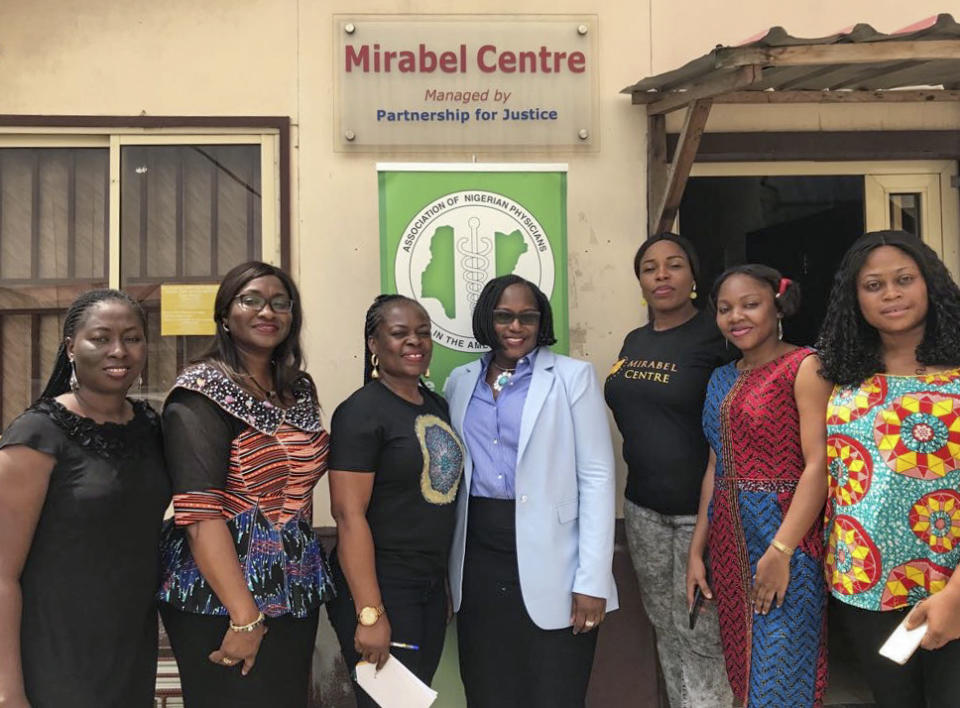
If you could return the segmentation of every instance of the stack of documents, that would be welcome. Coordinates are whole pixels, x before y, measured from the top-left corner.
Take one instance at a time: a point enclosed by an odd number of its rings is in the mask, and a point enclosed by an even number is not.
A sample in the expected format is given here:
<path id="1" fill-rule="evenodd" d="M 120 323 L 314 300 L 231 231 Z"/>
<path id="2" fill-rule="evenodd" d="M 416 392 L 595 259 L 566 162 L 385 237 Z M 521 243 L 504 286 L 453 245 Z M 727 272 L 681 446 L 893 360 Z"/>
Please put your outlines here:
<path id="1" fill-rule="evenodd" d="M 397 659 L 390 657 L 381 670 L 377 672 L 376 665 L 361 661 L 356 665 L 356 677 L 359 685 L 383 708 L 428 708 L 434 703 L 438 694 L 423 682 Z"/>

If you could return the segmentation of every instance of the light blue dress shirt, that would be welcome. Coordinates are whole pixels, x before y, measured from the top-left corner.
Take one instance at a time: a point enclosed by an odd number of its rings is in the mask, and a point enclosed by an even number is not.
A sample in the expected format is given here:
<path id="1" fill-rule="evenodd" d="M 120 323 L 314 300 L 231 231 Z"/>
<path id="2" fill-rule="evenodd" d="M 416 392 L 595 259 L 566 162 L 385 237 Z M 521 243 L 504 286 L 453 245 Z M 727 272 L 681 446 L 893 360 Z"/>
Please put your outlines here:
<path id="1" fill-rule="evenodd" d="M 466 411 L 463 427 L 465 441 L 473 461 L 473 471 L 470 488 L 470 496 L 500 499 L 515 499 L 515 477 L 522 412 L 530 385 L 537 349 L 529 354 L 518 360 L 514 374 L 495 399 L 490 385 L 486 383 L 486 374 L 493 356 L 490 352 L 483 357 L 481 372 Z"/>

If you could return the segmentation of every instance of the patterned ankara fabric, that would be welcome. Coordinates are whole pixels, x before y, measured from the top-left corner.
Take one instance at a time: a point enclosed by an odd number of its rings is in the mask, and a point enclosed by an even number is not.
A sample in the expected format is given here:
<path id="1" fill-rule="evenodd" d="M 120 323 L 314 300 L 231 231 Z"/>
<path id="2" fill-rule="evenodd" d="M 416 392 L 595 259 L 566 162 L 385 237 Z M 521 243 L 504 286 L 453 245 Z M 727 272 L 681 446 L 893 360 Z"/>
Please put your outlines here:
<path id="1" fill-rule="evenodd" d="M 325 555 L 312 528 L 312 490 L 327 468 L 329 437 L 321 426 L 319 405 L 311 394 L 304 394 L 286 410 L 251 396 L 215 367 L 201 363 L 183 371 L 173 386 L 198 393 L 239 421 L 241 432 L 230 441 L 229 461 L 225 484 L 204 489 L 178 489 L 173 498 L 174 517 L 167 525 L 161 547 L 162 580 L 157 599 L 183 611 L 208 615 L 224 615 L 228 613 L 199 571 L 187 543 L 183 527 L 204 520 L 223 518 L 230 530 L 247 583 L 261 612 L 274 618 L 288 613 L 302 619 L 334 593 Z M 178 485 L 176 465 L 171 464 L 171 474 Z"/>
<path id="2" fill-rule="evenodd" d="M 728 676 L 735 696 L 751 708 L 807 708 L 821 705 L 827 677 L 826 646 L 826 588 L 822 570 L 823 544 L 819 521 L 806 533 L 790 560 L 790 579 L 783 606 L 772 608 L 767 615 L 754 614 L 748 595 L 758 561 L 767 550 L 791 502 L 804 467 L 794 386 L 799 365 L 813 350 L 800 347 L 750 371 L 740 373 L 732 363 L 715 370 L 710 379 L 704 411 L 704 432 L 717 457 L 708 547 Z"/>
<path id="3" fill-rule="evenodd" d="M 834 389 L 827 412 L 828 452 L 830 489 L 827 513 L 827 577 L 833 595 L 843 602 L 866 610 L 883 611 L 910 606 L 943 589 L 960 560 L 960 369 L 937 374 L 909 376 L 874 375 L 858 386 Z"/>

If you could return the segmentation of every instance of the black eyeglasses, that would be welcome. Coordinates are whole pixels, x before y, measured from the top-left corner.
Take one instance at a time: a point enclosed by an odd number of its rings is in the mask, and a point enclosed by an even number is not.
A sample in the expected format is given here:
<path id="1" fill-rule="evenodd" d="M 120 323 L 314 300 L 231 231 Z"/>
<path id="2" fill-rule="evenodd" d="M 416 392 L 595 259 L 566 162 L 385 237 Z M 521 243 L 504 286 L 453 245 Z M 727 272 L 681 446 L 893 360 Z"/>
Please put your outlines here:
<path id="1" fill-rule="evenodd" d="M 252 293 L 247 293 L 235 297 L 234 300 L 238 302 L 242 309 L 260 312 L 269 304 L 271 309 L 274 313 L 283 314 L 292 312 L 294 302 L 291 298 L 282 295 L 278 295 L 268 299 L 261 295 Z"/>
<path id="2" fill-rule="evenodd" d="M 499 325 L 510 325 L 514 320 L 518 320 L 520 324 L 526 326 L 537 325 L 541 318 L 541 313 L 537 311 L 533 311 L 515 312 L 507 310 L 493 310 L 493 323 Z"/>

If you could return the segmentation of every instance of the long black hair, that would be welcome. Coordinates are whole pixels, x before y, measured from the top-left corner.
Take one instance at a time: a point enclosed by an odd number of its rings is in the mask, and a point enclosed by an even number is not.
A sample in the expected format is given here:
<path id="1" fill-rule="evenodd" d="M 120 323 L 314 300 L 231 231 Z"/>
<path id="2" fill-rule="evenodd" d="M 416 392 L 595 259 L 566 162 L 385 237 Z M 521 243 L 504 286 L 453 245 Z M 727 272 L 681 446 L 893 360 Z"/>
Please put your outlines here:
<path id="1" fill-rule="evenodd" d="M 68 309 L 64 318 L 61 343 L 58 349 L 53 370 L 41 394 L 41 398 L 53 398 L 70 390 L 71 364 L 67 353 L 68 339 L 73 340 L 91 308 L 99 303 L 111 301 L 119 302 L 130 307 L 137 316 L 146 335 L 146 316 L 140 304 L 126 293 L 115 289 L 98 289 L 85 292 L 76 298 Z"/>
<path id="2" fill-rule="evenodd" d="M 364 384 L 368 383 L 372 378 L 373 369 L 370 349 L 367 341 L 376 335 L 377 330 L 384 320 L 384 313 L 389 305 L 403 303 L 411 303 L 425 313 L 429 319 L 429 315 L 419 302 L 406 296 L 398 294 L 380 294 L 375 299 L 367 311 L 365 319 L 363 348 L 364 352 L 364 369 L 363 378 Z"/>
<path id="3" fill-rule="evenodd" d="M 816 344 L 822 365 L 821 373 L 826 379 L 843 386 L 855 385 L 884 370 L 883 352 L 879 333 L 864 319 L 858 303 L 857 282 L 860 272 L 872 251 L 880 246 L 892 246 L 898 248 L 915 261 L 927 287 L 928 306 L 923 339 L 916 349 L 916 360 L 923 365 L 960 366 L 960 290 L 935 252 L 918 238 L 904 231 L 888 230 L 867 233 L 857 239 L 844 256 L 835 277 L 824 322 Z"/>
<path id="4" fill-rule="evenodd" d="M 747 263 L 730 267 L 718 276 L 712 287 L 709 300 L 712 308 L 716 312 L 717 296 L 722 285 L 726 280 L 735 275 L 745 275 L 770 286 L 773 292 L 775 308 L 782 318 L 789 318 L 799 310 L 801 301 L 800 285 L 792 280 L 785 278 L 778 270 L 763 264 Z"/>
<path id="5" fill-rule="evenodd" d="M 249 378 L 230 332 L 225 326 L 232 305 L 236 297 L 247 283 L 259 277 L 273 276 L 279 279 L 293 302 L 290 329 L 285 339 L 274 349 L 272 357 L 273 386 L 277 396 L 286 401 L 295 400 L 302 392 L 315 395 L 312 380 L 304 370 L 304 360 L 300 338 L 303 319 L 303 306 L 298 289 L 290 276 L 280 268 L 260 261 L 250 261 L 234 267 L 223 278 L 216 294 L 214 307 L 215 335 L 212 344 L 197 361 L 216 364 L 239 385 L 245 386 Z"/>
<path id="6" fill-rule="evenodd" d="M 510 286 L 520 284 L 527 286 L 534 296 L 540 315 L 539 329 L 536 342 L 538 346 L 549 346 L 557 342 L 553 328 L 552 311 L 548 298 L 535 284 L 519 276 L 511 274 L 498 277 L 487 282 L 479 296 L 473 312 L 472 324 L 474 335 L 479 344 L 495 350 L 500 345 L 493 324 L 493 312 L 503 293 Z"/>

